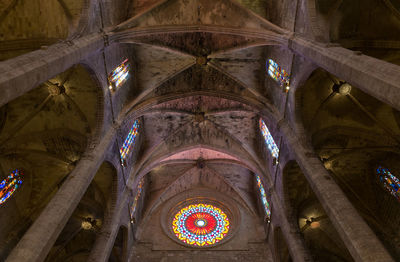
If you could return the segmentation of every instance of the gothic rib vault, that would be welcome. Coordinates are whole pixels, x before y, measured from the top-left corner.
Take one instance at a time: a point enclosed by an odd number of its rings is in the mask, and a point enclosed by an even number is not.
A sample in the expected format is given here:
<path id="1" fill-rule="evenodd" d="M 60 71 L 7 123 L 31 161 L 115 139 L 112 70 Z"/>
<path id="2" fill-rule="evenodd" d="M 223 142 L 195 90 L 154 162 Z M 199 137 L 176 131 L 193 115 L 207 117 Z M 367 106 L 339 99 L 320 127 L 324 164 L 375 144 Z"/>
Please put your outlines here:
<path id="1" fill-rule="evenodd" d="M 6 0 L 0 7 L 0 179 L 4 179 L 16 168 L 23 170 L 22 184 L 0 207 L 0 260 L 11 261 L 359 261 L 394 261 L 400 259 L 399 202 L 384 186 L 375 171 L 381 165 L 400 177 L 399 151 L 400 119 L 400 2 L 396 0 L 333 1 L 313 0 L 262 0 L 256 1 L 212 0 L 54 0 L 48 1 Z M 267 74 L 270 58 L 290 74 L 290 86 L 281 86 Z M 119 85 L 110 83 L 109 74 L 128 58 L 129 77 Z M 259 127 L 261 118 L 266 124 L 279 152 L 277 158 L 269 151 Z"/>

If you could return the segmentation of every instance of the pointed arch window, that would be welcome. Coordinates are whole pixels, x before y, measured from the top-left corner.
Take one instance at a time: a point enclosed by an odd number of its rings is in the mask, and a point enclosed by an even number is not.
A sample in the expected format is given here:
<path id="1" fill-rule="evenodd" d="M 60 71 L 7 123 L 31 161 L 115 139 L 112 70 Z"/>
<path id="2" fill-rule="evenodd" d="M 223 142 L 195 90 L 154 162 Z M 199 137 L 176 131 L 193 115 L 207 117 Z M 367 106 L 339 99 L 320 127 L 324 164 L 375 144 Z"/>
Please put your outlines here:
<path id="1" fill-rule="evenodd" d="M 259 126 L 264 139 L 266 145 L 272 156 L 275 160 L 273 161 L 277 161 L 278 159 L 279 153 L 279 149 L 276 144 L 271 134 L 264 121 L 260 118 L 259 122 Z"/>
<path id="2" fill-rule="evenodd" d="M 400 201 L 400 179 L 393 175 L 388 168 L 385 168 L 381 166 L 380 166 L 376 169 L 376 173 L 380 181 L 384 188 L 398 200 Z"/>
<path id="3" fill-rule="evenodd" d="M 9 199 L 22 184 L 23 180 L 22 177 L 23 174 L 21 170 L 17 169 L 14 169 L 8 177 L 1 181 L 0 186 L 0 205 L 2 204 Z"/>
<path id="4" fill-rule="evenodd" d="M 135 221 L 135 214 L 138 202 L 141 196 L 143 190 L 144 182 L 144 176 L 140 181 L 138 185 L 136 194 L 130 209 L 130 213 L 131 223 L 134 223 Z"/>
<path id="5" fill-rule="evenodd" d="M 120 149 L 120 153 L 121 161 L 122 165 L 125 166 L 125 161 L 135 141 L 138 134 L 138 132 L 140 120 L 135 120 L 123 144 Z"/>
<path id="6" fill-rule="evenodd" d="M 265 190 L 263 184 L 262 180 L 261 179 L 258 175 L 256 175 L 256 179 L 258 188 L 260 193 L 260 197 L 262 202 L 266 217 L 268 224 L 270 221 L 271 215 L 271 211 L 269 203 L 267 199 Z"/>
<path id="7" fill-rule="evenodd" d="M 285 90 L 288 91 L 288 89 L 290 81 L 290 77 L 288 73 L 283 69 L 274 61 L 271 59 L 269 59 L 267 63 L 268 72 L 269 76 L 275 80 L 277 82 L 278 82 L 281 87 L 286 87 Z"/>
<path id="8" fill-rule="evenodd" d="M 109 89 L 112 91 L 114 91 L 125 83 L 129 76 L 130 63 L 129 63 L 128 59 L 126 59 L 118 66 L 108 75 Z"/>

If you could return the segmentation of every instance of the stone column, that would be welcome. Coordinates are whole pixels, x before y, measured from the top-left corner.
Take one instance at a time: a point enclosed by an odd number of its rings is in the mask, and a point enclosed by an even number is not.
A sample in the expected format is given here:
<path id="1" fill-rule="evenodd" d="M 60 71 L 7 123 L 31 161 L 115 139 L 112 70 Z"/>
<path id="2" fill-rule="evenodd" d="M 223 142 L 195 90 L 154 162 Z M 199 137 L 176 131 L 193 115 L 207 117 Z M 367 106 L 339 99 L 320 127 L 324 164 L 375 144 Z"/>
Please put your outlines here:
<path id="1" fill-rule="evenodd" d="M 108 260 L 118 233 L 120 225 L 121 216 L 125 208 L 125 211 L 127 207 L 127 203 L 129 196 L 129 189 L 125 187 L 125 189 L 118 204 L 113 213 L 113 215 L 109 222 L 104 229 L 102 229 L 99 235 L 96 240 L 95 244 L 91 251 L 90 255 L 87 262 L 107 262 Z"/>
<path id="2" fill-rule="evenodd" d="M 87 189 L 104 159 L 106 152 L 115 140 L 116 129 L 112 126 L 105 136 L 101 140 L 99 144 L 90 152 L 82 157 L 76 167 L 69 175 L 67 179 L 36 220 L 22 238 L 6 260 L 8 262 L 20 262 L 43 261 L 54 244 L 58 236 L 62 230 L 80 201 Z"/>
<path id="3" fill-rule="evenodd" d="M 289 43 L 288 45 L 289 49 L 302 56 L 307 58 L 317 65 L 363 91 L 397 109 L 400 110 L 400 66 L 395 65 L 384 61 L 367 56 L 359 52 L 346 49 L 334 44 L 326 44 L 315 42 L 296 36 L 288 39 Z"/>
<path id="4" fill-rule="evenodd" d="M 274 190 L 271 195 L 273 206 L 272 212 L 274 213 L 278 213 L 276 217 L 273 213 L 273 215 L 272 219 L 279 218 L 280 220 L 278 224 L 280 225 L 283 235 L 286 241 L 287 246 L 289 250 L 289 253 L 293 261 L 298 262 L 307 262 L 313 261 L 309 253 L 296 229 L 294 229 L 285 214 L 284 210 L 285 210 L 281 203 L 282 202 Z"/>
<path id="5" fill-rule="evenodd" d="M 19 96 L 20 96 L 52 77 L 66 70 L 86 57 L 95 51 L 103 48 L 105 42 L 102 33 L 97 33 L 74 40 L 52 45 L 44 49 L 34 51 L 17 57 L 12 59 L 0 62 L 0 106 L 5 104 Z"/>
<path id="6" fill-rule="evenodd" d="M 355 261 L 377 261 L 384 262 L 393 260 L 387 251 L 374 233 L 365 222 L 352 205 L 338 185 L 337 185 L 316 155 L 314 154 L 312 149 L 307 149 L 286 122 L 280 120 L 279 125 L 279 130 L 284 136 L 286 141 L 294 154 L 295 158 L 313 190 L 339 234 Z"/>

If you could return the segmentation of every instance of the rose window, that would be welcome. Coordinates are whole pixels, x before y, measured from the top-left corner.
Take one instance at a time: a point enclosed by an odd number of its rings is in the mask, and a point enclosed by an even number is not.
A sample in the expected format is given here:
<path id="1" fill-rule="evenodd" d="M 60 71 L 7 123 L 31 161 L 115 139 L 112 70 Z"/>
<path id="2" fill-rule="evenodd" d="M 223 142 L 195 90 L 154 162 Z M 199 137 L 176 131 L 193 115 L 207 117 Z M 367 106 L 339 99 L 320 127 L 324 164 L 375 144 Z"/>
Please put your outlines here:
<path id="1" fill-rule="evenodd" d="M 172 228 L 177 238 L 187 244 L 195 246 L 204 246 L 216 244 L 226 236 L 229 230 L 229 220 L 227 216 L 220 208 L 207 204 L 194 204 L 181 209 L 174 217 L 172 224 Z"/>

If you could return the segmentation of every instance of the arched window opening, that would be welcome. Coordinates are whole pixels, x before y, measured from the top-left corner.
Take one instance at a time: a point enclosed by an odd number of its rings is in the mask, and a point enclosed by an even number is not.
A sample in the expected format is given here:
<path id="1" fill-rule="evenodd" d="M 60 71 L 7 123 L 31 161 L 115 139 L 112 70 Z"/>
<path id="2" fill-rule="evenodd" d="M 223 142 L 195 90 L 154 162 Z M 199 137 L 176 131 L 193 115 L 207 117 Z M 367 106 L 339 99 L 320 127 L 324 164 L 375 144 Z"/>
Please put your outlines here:
<path id="1" fill-rule="evenodd" d="M 15 170 L 11 172 L 11 174 L 0 183 L 0 205 L 2 204 L 13 195 L 16 190 L 20 187 L 21 187 L 23 181 L 22 176 L 23 174 L 21 170 L 17 169 L 15 169 Z"/>
<path id="2" fill-rule="evenodd" d="M 272 156 L 274 159 L 274 164 L 276 164 L 278 160 L 279 154 L 279 149 L 276 144 L 271 134 L 264 121 L 260 118 L 259 122 L 259 126 L 262 134 L 264 138 L 265 143 Z"/>
<path id="3" fill-rule="evenodd" d="M 135 120 L 124 142 L 120 149 L 120 154 L 122 167 L 126 165 L 125 161 L 130 151 L 130 150 L 136 139 L 138 132 L 140 120 Z"/>
<path id="4" fill-rule="evenodd" d="M 258 175 L 256 175 L 256 179 L 258 188 L 260 193 L 260 197 L 262 202 L 266 217 L 266 220 L 269 224 L 271 216 L 271 211 L 269 203 L 267 199 L 265 190 L 263 184 L 262 180 L 261 179 Z"/>
<path id="5" fill-rule="evenodd" d="M 125 83 L 129 77 L 129 73 L 130 65 L 128 59 L 126 59 L 110 73 L 108 77 L 109 85 L 109 90 L 114 91 Z"/>
<path id="6" fill-rule="evenodd" d="M 284 89 L 287 93 L 289 90 L 290 77 L 289 75 L 286 71 L 279 66 L 276 62 L 271 59 L 269 59 L 267 64 L 268 72 L 269 76 L 273 78 L 276 82 L 278 82 L 281 87 L 284 87 Z"/>
<path id="7" fill-rule="evenodd" d="M 111 253 L 108 262 L 117 262 L 126 261 L 127 242 L 128 238 L 128 234 L 127 230 L 128 229 L 123 226 L 122 225 L 119 229 L 118 233 L 114 242 L 114 245 L 111 251 Z"/>
<path id="8" fill-rule="evenodd" d="M 396 199 L 400 201 L 400 180 L 390 172 L 388 168 L 385 168 L 381 166 L 379 166 L 376 170 L 376 174 L 377 174 L 381 183 L 386 190 L 393 195 Z"/>
<path id="9" fill-rule="evenodd" d="M 135 223 L 135 214 L 138 202 L 141 196 L 143 190 L 144 182 L 144 176 L 140 181 L 138 185 L 136 195 L 131 206 L 130 211 L 131 224 Z"/>

